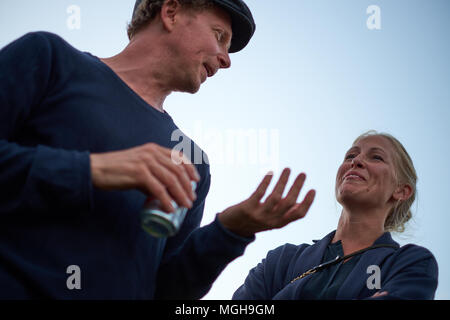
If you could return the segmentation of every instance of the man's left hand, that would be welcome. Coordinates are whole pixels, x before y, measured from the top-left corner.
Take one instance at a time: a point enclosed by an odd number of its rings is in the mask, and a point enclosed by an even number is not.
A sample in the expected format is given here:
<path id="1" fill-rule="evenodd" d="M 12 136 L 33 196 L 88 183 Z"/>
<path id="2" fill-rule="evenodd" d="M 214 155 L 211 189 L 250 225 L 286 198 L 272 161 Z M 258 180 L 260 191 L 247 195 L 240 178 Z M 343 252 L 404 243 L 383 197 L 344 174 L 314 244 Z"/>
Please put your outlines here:
<path id="1" fill-rule="evenodd" d="M 292 222 L 304 217 L 309 209 L 315 197 L 315 191 L 311 190 L 307 193 L 302 203 L 296 203 L 296 201 L 306 178 L 304 173 L 299 174 L 293 184 L 285 198 L 282 197 L 290 174 L 290 169 L 286 168 L 283 171 L 273 191 L 263 203 L 261 200 L 264 196 L 272 178 L 273 174 L 267 174 L 262 181 L 256 190 L 248 199 L 221 212 L 218 217 L 223 226 L 240 236 L 250 237 L 259 232 L 283 227 Z"/>

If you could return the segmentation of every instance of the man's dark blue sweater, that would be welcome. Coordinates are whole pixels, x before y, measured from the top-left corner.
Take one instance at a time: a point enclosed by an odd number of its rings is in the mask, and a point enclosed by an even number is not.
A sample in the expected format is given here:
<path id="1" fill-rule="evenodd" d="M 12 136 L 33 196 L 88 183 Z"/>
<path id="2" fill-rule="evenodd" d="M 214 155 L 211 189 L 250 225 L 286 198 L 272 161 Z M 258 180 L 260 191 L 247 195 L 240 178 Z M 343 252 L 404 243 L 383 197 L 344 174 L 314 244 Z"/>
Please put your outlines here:
<path id="1" fill-rule="evenodd" d="M 93 55 L 76 50 L 58 36 L 43 32 L 27 34 L 0 50 L 0 298 L 13 299 L 46 298 L 69 299 L 131 299 L 178 298 L 197 299 L 205 294 L 226 264 L 242 254 L 247 244 L 253 240 L 239 237 L 226 230 L 217 219 L 207 227 L 199 228 L 210 183 L 209 167 L 206 163 L 196 164 L 201 180 L 197 189 L 197 199 L 188 214 L 180 232 L 172 238 L 158 239 L 149 235 L 141 228 L 139 215 L 147 196 L 137 190 L 121 191 L 103 191 L 93 187 L 90 174 L 89 154 L 122 150 L 152 142 L 171 149 L 180 142 L 171 140 L 172 133 L 178 129 L 169 115 L 151 107 L 124 83 L 112 70 Z M 80 268 L 81 289 L 70 289 L 67 284 L 72 264 Z"/>

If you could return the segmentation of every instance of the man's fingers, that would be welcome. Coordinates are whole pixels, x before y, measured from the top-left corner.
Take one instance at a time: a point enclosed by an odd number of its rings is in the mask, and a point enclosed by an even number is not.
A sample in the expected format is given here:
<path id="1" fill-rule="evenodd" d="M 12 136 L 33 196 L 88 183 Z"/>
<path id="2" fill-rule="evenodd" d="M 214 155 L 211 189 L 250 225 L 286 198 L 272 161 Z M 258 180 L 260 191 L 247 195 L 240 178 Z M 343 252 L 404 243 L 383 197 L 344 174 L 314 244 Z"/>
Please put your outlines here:
<path id="1" fill-rule="evenodd" d="M 302 173 L 298 175 L 290 189 L 286 197 L 281 201 L 279 203 L 276 207 L 275 210 L 277 214 L 281 214 L 285 213 L 285 211 L 289 210 L 296 202 L 300 192 L 304 184 L 306 177 L 307 176 L 303 173 Z"/>
<path id="2" fill-rule="evenodd" d="M 179 165 L 184 167 L 190 178 L 190 180 L 196 181 L 198 183 L 200 180 L 200 176 L 196 168 L 191 162 L 182 152 L 175 149 L 172 149 L 172 150 L 164 148 L 165 154 L 166 155 L 170 154 L 170 157 L 172 161 L 175 165 Z"/>
<path id="3" fill-rule="evenodd" d="M 188 208 L 192 208 L 192 202 L 189 195 L 180 183 L 176 175 L 159 162 L 157 161 L 148 164 L 152 175 L 159 180 L 160 183 L 164 185 L 178 205 Z M 189 193 L 191 192 L 191 188 L 189 185 Z"/>
<path id="4" fill-rule="evenodd" d="M 295 203 L 302 188 L 306 178 L 306 174 L 302 173 L 297 176 L 297 177 L 289 191 L 285 199 L 294 203 Z"/>
<path id="5" fill-rule="evenodd" d="M 298 203 L 291 207 L 291 208 L 284 216 L 284 222 L 285 222 L 283 226 L 289 223 L 304 217 L 310 208 L 312 204 L 315 197 L 315 190 L 310 190 L 306 195 L 304 199 L 301 203 Z"/>
<path id="6" fill-rule="evenodd" d="M 196 182 L 199 183 L 201 178 L 195 166 L 192 164 L 183 163 L 183 166 L 187 172 L 191 180 Z"/>
<path id="7" fill-rule="evenodd" d="M 268 187 L 269 186 L 273 176 L 273 172 L 269 171 L 264 177 L 262 181 L 259 185 L 255 191 L 250 197 L 250 199 L 251 199 L 258 202 L 261 201 L 261 200 L 266 192 Z"/>
<path id="8" fill-rule="evenodd" d="M 186 200 L 193 201 L 196 199 L 196 195 L 192 188 L 191 183 L 191 179 L 188 174 L 185 167 L 182 165 L 177 165 L 173 163 L 171 159 L 164 156 L 159 156 L 157 159 L 160 164 L 162 165 L 173 174 L 175 175 L 178 180 L 179 184 L 183 187 L 184 192 L 185 192 L 189 199 Z"/>
<path id="9" fill-rule="evenodd" d="M 264 206 L 265 210 L 270 211 L 276 206 L 281 199 L 286 185 L 288 181 L 290 173 L 290 169 L 289 168 L 285 168 L 282 173 L 279 179 L 272 192 L 268 197 L 264 203 Z"/>
<path id="10" fill-rule="evenodd" d="M 154 198 L 158 199 L 161 203 L 162 208 L 161 209 L 168 213 L 176 211 L 175 210 L 175 209 L 172 205 L 172 199 L 168 193 L 164 185 L 160 183 L 156 177 L 155 177 L 150 173 L 148 173 L 145 177 L 147 191 L 151 193 Z"/>

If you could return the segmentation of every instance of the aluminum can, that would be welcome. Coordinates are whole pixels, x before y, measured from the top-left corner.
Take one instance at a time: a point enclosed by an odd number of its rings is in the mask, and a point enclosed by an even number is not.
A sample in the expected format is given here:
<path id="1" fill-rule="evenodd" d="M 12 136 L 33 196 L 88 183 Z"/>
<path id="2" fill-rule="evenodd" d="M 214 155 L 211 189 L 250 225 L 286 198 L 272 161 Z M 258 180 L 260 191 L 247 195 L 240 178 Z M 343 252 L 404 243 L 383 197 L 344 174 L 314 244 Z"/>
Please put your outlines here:
<path id="1" fill-rule="evenodd" d="M 159 200 L 155 199 L 145 204 L 145 205 L 140 214 L 142 227 L 146 232 L 155 237 L 161 238 L 164 237 L 169 237 L 175 235 L 179 231 L 187 213 L 188 209 L 177 205 L 175 201 L 170 202 L 175 209 L 171 214 L 161 210 L 161 205 Z M 195 191 L 196 187 L 196 182 L 191 181 L 192 190 Z"/>

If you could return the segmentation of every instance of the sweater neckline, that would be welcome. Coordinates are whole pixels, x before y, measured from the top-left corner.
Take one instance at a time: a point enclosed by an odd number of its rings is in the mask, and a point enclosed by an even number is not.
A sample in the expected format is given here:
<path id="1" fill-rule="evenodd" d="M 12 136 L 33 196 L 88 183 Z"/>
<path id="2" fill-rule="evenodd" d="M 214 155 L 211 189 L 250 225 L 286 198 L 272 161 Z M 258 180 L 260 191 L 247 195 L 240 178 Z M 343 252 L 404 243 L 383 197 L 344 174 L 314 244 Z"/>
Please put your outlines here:
<path id="1" fill-rule="evenodd" d="M 157 116 L 167 120 L 173 121 L 172 117 L 164 109 L 164 113 L 159 111 L 154 107 L 148 103 L 140 96 L 125 82 L 106 64 L 98 57 L 88 52 L 84 52 L 94 58 L 104 70 L 111 74 L 114 79 L 127 91 L 136 98 L 145 109 L 150 112 Z"/>

